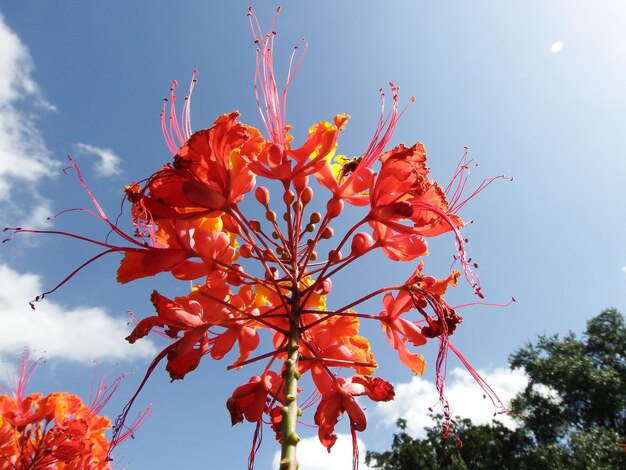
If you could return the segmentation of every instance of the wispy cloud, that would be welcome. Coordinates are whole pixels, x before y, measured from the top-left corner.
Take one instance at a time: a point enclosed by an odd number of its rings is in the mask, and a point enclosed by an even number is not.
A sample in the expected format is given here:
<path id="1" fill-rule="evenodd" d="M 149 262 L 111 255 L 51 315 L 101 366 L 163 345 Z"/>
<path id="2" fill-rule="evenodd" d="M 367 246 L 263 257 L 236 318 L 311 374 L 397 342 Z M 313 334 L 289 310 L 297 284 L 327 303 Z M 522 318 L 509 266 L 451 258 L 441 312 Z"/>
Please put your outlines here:
<path id="1" fill-rule="evenodd" d="M 626 277 L 626 266 L 622 266 L 621 269 L 621 270 L 624 274 Z"/>
<path id="2" fill-rule="evenodd" d="M 425 437 L 424 427 L 434 425 L 433 421 L 429 415 L 428 408 L 433 406 L 435 413 L 438 400 L 438 394 L 433 383 L 420 377 L 415 377 L 408 383 L 400 383 L 395 386 L 396 396 L 394 400 L 389 402 L 378 403 L 372 417 L 385 427 L 394 428 L 398 418 L 403 418 L 407 420 L 407 430 L 413 437 Z M 508 427 L 512 428 L 516 425 L 509 416 L 502 414 L 494 416 L 494 408 L 490 400 L 483 398 L 483 392 L 466 369 L 456 368 L 448 372 L 448 378 L 446 382 L 446 395 L 451 406 L 453 415 L 471 419 L 474 424 L 485 424 L 496 418 Z M 480 374 L 498 395 L 505 404 L 526 386 L 528 380 L 524 373 L 501 368 L 490 371 L 479 371 Z"/>
<path id="3" fill-rule="evenodd" d="M 96 360 L 128 360 L 153 357 L 157 352 L 155 346 L 149 340 L 131 346 L 124 339 L 129 333 L 129 328 L 125 319 L 112 317 L 101 307 L 87 307 L 69 308 L 48 299 L 37 305 L 37 310 L 33 311 L 27 303 L 42 290 L 41 280 L 39 276 L 31 273 L 20 273 L 0 263 L 0 356 L 10 360 L 18 356 L 25 347 L 42 354 L 50 359 L 57 358 L 86 363 Z"/>
<path id="4" fill-rule="evenodd" d="M 300 470 L 343 470 L 352 468 L 352 439 L 350 435 L 344 434 L 338 434 L 338 439 L 332 448 L 330 454 L 322 445 L 317 437 L 310 437 L 302 439 L 298 444 L 298 461 Z M 359 439 L 357 439 L 357 446 L 359 450 L 359 469 L 364 470 L 371 470 L 371 467 L 365 465 L 364 460 L 366 452 L 365 444 Z M 280 452 L 275 452 L 273 461 L 272 468 L 279 468 Z"/>
<path id="5" fill-rule="evenodd" d="M 102 148 L 87 144 L 81 143 L 76 143 L 74 146 L 78 154 L 89 155 L 96 156 L 99 160 L 96 164 L 96 170 L 99 174 L 99 176 L 106 177 L 114 176 L 120 174 L 120 168 L 121 158 L 115 154 L 113 150 L 106 148 Z"/>
<path id="6" fill-rule="evenodd" d="M 36 118 L 32 111 L 55 110 L 54 106 L 45 100 L 38 86 L 32 78 L 33 62 L 28 49 L 5 22 L 3 17 L 0 13 L 0 91 L 0 198 L 3 208 L 0 224 L 21 223 L 24 217 L 37 210 L 37 206 L 45 201 L 34 185 L 43 178 L 55 175 L 61 164 L 54 160 L 36 125 Z"/>

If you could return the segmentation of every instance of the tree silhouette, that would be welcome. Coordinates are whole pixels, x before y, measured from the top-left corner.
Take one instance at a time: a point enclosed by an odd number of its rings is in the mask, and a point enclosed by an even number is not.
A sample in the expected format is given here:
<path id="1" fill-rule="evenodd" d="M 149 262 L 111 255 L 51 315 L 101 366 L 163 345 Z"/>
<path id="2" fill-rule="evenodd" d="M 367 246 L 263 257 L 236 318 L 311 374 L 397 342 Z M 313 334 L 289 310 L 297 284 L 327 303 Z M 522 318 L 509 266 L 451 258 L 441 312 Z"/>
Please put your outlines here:
<path id="1" fill-rule="evenodd" d="M 442 439 L 441 425 L 445 423 L 440 415 L 436 417 L 437 425 L 426 429 L 426 438 L 413 438 L 406 433 L 406 421 L 398 420 L 399 431 L 394 435 L 391 450 L 383 452 L 368 452 L 366 461 L 370 466 L 384 470 L 400 470 L 442 468 L 453 469 L 526 469 L 537 468 L 560 469 L 609 469 L 626 468 L 626 455 L 616 443 L 623 442 L 626 432 L 626 325 L 623 317 L 616 309 L 608 309 L 589 321 L 581 340 L 571 333 L 561 338 L 557 335 L 539 337 L 535 343 L 529 343 L 510 356 L 511 369 L 523 369 L 529 378 L 528 386 L 512 400 L 510 409 L 517 411 L 518 429 L 512 430 L 495 421 L 486 425 L 475 425 L 468 419 L 458 420 L 455 431 L 462 443 L 462 447 L 453 439 Z"/>

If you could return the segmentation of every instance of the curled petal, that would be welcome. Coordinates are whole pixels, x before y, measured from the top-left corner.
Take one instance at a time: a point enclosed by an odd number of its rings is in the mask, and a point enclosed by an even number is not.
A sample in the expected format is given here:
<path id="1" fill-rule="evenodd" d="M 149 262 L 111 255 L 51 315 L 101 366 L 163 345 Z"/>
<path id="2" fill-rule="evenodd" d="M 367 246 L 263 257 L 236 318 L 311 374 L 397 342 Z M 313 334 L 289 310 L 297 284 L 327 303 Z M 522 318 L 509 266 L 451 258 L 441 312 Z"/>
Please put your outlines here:
<path id="1" fill-rule="evenodd" d="M 205 329 L 197 329 L 187 333 L 178 342 L 177 346 L 172 349 L 168 355 L 168 360 L 166 368 L 172 380 L 182 379 L 187 373 L 196 369 L 201 359 L 208 350 L 208 341 L 207 334 Z M 194 346 L 199 342 L 199 347 Z"/>
<path id="2" fill-rule="evenodd" d="M 365 388 L 365 392 L 368 397 L 374 401 L 391 401 L 395 396 L 395 392 L 392 384 L 378 377 L 373 378 L 365 376 L 356 376 L 352 378 L 352 382 L 362 384 Z"/>
<path id="3" fill-rule="evenodd" d="M 227 408 L 231 415 L 231 421 L 233 425 L 243 421 L 244 418 L 251 422 L 256 422 L 260 420 L 267 407 L 267 400 L 268 394 L 276 396 L 282 382 L 279 375 L 272 371 L 267 371 L 263 377 L 255 376 L 251 378 L 249 382 L 238 387 L 227 401 Z"/>

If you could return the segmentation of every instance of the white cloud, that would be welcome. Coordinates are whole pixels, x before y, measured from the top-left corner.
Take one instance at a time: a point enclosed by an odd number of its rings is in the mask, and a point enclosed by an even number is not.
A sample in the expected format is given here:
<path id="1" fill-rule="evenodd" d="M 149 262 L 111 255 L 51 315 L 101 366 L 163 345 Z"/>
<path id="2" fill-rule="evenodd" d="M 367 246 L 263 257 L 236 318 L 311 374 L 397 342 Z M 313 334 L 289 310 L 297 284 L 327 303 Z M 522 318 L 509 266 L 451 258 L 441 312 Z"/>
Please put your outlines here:
<path id="1" fill-rule="evenodd" d="M 400 383 L 395 386 L 396 395 L 394 401 L 378 403 L 371 418 L 378 420 L 383 426 L 395 429 L 395 424 L 398 418 L 403 418 L 407 420 L 407 432 L 415 437 L 425 437 L 424 427 L 435 424 L 429 415 L 429 407 L 437 411 L 438 394 L 432 382 L 416 376 L 408 383 Z M 451 407 L 452 415 L 471 419 L 474 424 L 484 424 L 496 419 L 511 429 L 516 425 L 509 415 L 499 414 L 494 418 L 494 407 L 489 399 L 482 398 L 484 393 L 467 370 L 460 368 L 456 368 L 448 373 L 445 390 L 446 395 Z M 479 373 L 505 404 L 526 386 L 528 380 L 524 373 L 503 368 L 499 368 L 489 372 L 479 371 Z"/>
<path id="2" fill-rule="evenodd" d="M 563 49 L 564 43 L 561 41 L 557 42 L 556 42 L 551 45 L 551 52 L 554 53 L 559 53 Z"/>
<path id="3" fill-rule="evenodd" d="M 19 273 L 0 263 L 0 356 L 10 359 L 18 357 L 25 347 L 40 354 L 44 354 L 48 359 L 59 358 L 79 362 L 88 363 L 96 359 L 103 360 L 130 360 L 138 358 L 150 358 L 157 354 L 156 347 L 149 341 L 142 341 L 130 346 L 124 339 L 130 332 L 125 319 L 111 317 L 100 307 L 86 307 L 68 308 L 49 299 L 37 304 L 37 310 L 32 310 L 27 302 L 42 291 L 40 276 L 30 273 Z"/>
<path id="4" fill-rule="evenodd" d="M 621 269 L 621 270 L 624 274 L 625 276 L 626 274 L 626 266 L 622 266 Z"/>
<path id="5" fill-rule="evenodd" d="M 48 149 L 36 124 L 36 118 L 24 108 L 55 110 L 54 106 L 45 101 L 37 85 L 32 78 L 33 62 L 28 49 L 6 23 L 0 13 L 0 91 L 0 202 L 3 206 L 0 224 L 21 224 L 23 218 L 34 211 L 43 200 L 33 185 L 43 178 L 55 175 L 60 163 L 52 159 L 51 153 Z"/>
<path id="6" fill-rule="evenodd" d="M 299 465 L 299 470 L 343 470 L 352 468 L 352 439 L 350 435 L 346 434 L 338 434 L 338 439 L 332 448 L 330 454 L 322 445 L 316 436 L 302 439 L 297 446 L 297 457 Z M 365 444 L 357 437 L 357 445 L 359 452 L 359 470 L 372 470 L 364 462 L 366 450 Z M 280 452 L 275 452 L 273 461 L 272 468 L 279 468 Z"/>
<path id="7" fill-rule="evenodd" d="M 534 392 L 543 397 L 551 401 L 552 403 L 557 404 L 561 403 L 562 399 L 558 391 L 550 387 L 543 384 L 533 384 L 532 388 Z"/>
<path id="8" fill-rule="evenodd" d="M 113 150 L 106 148 L 102 148 L 82 143 L 76 143 L 74 146 L 78 154 L 91 155 L 96 156 L 99 160 L 96 164 L 96 169 L 99 173 L 100 176 L 107 177 L 116 175 L 120 173 L 120 168 L 121 158 L 114 153 Z"/>

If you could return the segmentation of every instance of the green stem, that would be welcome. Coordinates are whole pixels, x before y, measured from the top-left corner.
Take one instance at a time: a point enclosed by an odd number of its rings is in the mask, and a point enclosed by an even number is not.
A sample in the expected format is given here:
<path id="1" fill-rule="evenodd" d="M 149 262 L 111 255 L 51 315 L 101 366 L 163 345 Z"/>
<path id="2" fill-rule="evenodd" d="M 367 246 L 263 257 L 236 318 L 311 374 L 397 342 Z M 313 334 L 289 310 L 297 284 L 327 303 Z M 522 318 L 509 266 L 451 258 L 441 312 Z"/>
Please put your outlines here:
<path id="1" fill-rule="evenodd" d="M 281 431 L 282 437 L 280 470 L 298 470 L 298 465 L 296 455 L 296 448 L 297 444 L 300 440 L 296 432 L 296 425 L 299 412 L 297 399 L 298 395 L 297 389 L 299 374 L 297 370 L 299 355 L 299 327 L 300 299 L 297 286 L 295 286 L 293 295 L 291 301 L 292 306 L 290 320 L 290 328 L 287 347 L 287 358 L 283 375 L 285 381 L 284 392 L 284 405 L 281 411 L 282 417 Z"/>

